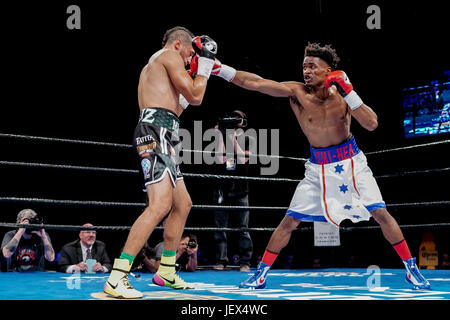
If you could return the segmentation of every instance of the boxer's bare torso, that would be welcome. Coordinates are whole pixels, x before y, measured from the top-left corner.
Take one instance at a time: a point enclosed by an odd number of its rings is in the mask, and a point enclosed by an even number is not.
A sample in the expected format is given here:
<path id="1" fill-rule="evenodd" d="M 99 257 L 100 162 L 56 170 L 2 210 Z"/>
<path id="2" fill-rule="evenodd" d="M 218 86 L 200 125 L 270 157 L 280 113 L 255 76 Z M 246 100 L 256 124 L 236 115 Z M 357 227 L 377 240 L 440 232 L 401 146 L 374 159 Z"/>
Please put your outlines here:
<path id="1" fill-rule="evenodd" d="M 323 148 L 342 143 L 350 134 L 351 115 L 344 100 L 334 88 L 325 89 L 325 96 L 320 98 L 302 83 L 291 82 L 287 84 L 295 94 L 290 97 L 290 104 L 292 109 L 303 132 L 311 145 L 316 148 Z"/>
<path id="2" fill-rule="evenodd" d="M 179 93 L 173 84 L 164 65 L 169 60 L 182 59 L 168 51 L 172 49 L 161 49 L 152 56 L 146 66 L 142 70 L 139 78 L 138 91 L 138 101 L 140 110 L 150 107 L 166 108 L 179 116 L 184 109 L 179 104 Z"/>

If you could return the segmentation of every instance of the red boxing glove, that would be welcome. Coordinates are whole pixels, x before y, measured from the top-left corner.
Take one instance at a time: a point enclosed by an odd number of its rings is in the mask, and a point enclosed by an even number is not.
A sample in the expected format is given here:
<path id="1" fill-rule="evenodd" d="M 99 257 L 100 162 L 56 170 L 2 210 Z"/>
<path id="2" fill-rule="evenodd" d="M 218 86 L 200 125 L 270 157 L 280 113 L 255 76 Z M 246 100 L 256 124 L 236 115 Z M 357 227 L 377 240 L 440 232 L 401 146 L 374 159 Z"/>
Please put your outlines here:
<path id="1" fill-rule="evenodd" d="M 354 110 L 359 107 L 363 104 L 363 102 L 353 89 L 353 85 L 351 83 L 349 79 L 344 71 L 337 70 L 330 73 L 327 77 L 325 81 L 325 86 L 329 89 L 332 85 L 336 86 L 339 93 L 344 99 L 352 110 Z"/>
<path id="2" fill-rule="evenodd" d="M 192 57 L 189 67 L 188 73 L 194 78 L 197 73 L 198 69 L 198 61 L 199 57 L 200 56 L 196 55 Z M 215 58 L 214 64 L 212 69 L 211 74 L 216 75 L 218 75 L 221 69 L 222 65 L 220 61 L 216 59 Z"/>
<path id="3" fill-rule="evenodd" d="M 330 86 L 335 85 L 338 91 L 343 98 L 345 98 L 353 89 L 353 87 L 350 81 L 345 72 L 338 70 L 330 73 L 327 77 L 325 81 L 325 84 L 327 88 L 332 87 Z"/>
<path id="4" fill-rule="evenodd" d="M 231 81 L 234 77 L 237 71 L 233 68 L 223 64 L 216 58 L 214 61 L 214 64 L 212 68 L 211 74 L 221 77 L 226 80 Z M 200 56 L 196 55 L 191 59 L 191 61 L 188 72 L 191 77 L 194 78 L 197 73 L 198 67 L 198 61 L 199 57 Z"/>
<path id="5" fill-rule="evenodd" d="M 197 36 L 192 39 L 192 46 L 198 55 L 198 65 L 196 74 L 203 76 L 209 79 L 214 62 L 215 57 L 217 53 L 217 43 L 208 36 L 202 35 L 204 36 Z"/>
<path id="6" fill-rule="evenodd" d="M 198 60 L 199 56 L 198 55 L 194 55 L 196 56 L 193 56 L 189 65 L 189 69 L 188 72 L 191 77 L 194 78 L 197 73 L 198 69 Z"/>

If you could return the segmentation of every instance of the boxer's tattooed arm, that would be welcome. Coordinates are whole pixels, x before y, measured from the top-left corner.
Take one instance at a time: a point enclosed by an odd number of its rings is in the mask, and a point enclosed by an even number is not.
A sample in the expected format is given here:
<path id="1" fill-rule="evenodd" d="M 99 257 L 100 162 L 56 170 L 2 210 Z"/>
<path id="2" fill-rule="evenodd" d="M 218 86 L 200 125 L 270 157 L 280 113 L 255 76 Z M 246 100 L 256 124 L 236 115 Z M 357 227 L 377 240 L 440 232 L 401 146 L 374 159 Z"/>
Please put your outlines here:
<path id="1" fill-rule="evenodd" d="M 19 243 L 18 239 L 12 238 L 10 242 L 3 247 L 8 251 L 14 253 Z"/>

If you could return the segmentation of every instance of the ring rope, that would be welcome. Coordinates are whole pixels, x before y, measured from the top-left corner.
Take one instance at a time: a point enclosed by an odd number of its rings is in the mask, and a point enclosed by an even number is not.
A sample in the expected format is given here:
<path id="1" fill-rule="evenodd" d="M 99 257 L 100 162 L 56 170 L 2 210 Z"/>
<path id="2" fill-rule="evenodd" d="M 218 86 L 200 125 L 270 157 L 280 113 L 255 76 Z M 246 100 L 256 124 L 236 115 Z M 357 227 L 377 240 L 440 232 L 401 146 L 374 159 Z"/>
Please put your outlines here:
<path id="1" fill-rule="evenodd" d="M 104 171 L 114 173 L 138 174 L 140 170 L 125 169 L 109 168 L 95 167 L 83 166 L 63 165 L 53 164 L 37 163 L 33 163 L 6 161 L 0 161 L 0 165 L 42 168 L 68 169 L 73 170 L 100 171 Z M 187 173 L 183 173 L 183 176 L 189 177 L 200 178 L 227 179 L 245 180 L 264 181 L 272 181 L 295 182 L 300 182 L 302 179 L 278 178 L 264 178 L 260 177 L 240 176 L 216 175 L 209 174 Z"/>
<path id="2" fill-rule="evenodd" d="M 95 201 L 69 200 L 57 200 L 53 199 L 31 198 L 7 197 L 0 197 L 0 202 L 11 202 L 34 203 L 69 205 L 98 206 L 114 206 L 137 207 L 145 207 L 148 206 L 144 203 L 115 202 Z M 232 206 L 210 205 L 193 205 L 191 209 L 206 210 L 277 210 L 287 210 L 289 207 L 279 207 L 257 206 Z M 450 205 L 450 201 L 446 200 L 442 201 L 419 202 L 409 203 L 386 204 L 386 206 L 393 208 L 410 207 L 446 206 Z"/>
<path id="3" fill-rule="evenodd" d="M 6 161 L 0 161 L 0 165 L 13 166 L 29 167 L 40 168 L 65 169 L 75 170 L 96 171 L 104 171 L 112 173 L 131 173 L 136 174 L 140 172 L 138 170 L 124 169 L 109 168 L 95 167 L 84 166 L 64 165 L 55 164 L 39 163 L 33 163 Z"/>
<path id="4" fill-rule="evenodd" d="M 113 147 L 130 148 L 134 147 L 132 145 L 124 144 L 113 143 L 93 141 L 76 140 L 72 139 L 53 138 L 37 136 L 32 136 L 13 134 L 0 133 L 0 137 L 9 138 L 13 138 L 44 141 L 53 142 L 62 142 L 93 145 Z M 369 152 L 365 152 L 366 155 L 370 155 L 403 150 L 437 145 L 441 144 L 445 144 L 450 142 L 450 140 L 444 140 L 440 141 L 414 145 L 382 150 Z M 308 159 L 304 158 L 288 157 L 284 156 L 272 155 L 250 155 L 250 157 L 265 157 L 284 158 L 294 160 L 307 161 Z M 211 151 L 193 150 L 186 149 L 182 151 L 190 152 L 213 153 L 220 155 L 220 154 Z M 224 152 L 222 155 L 226 155 Z"/>
<path id="5" fill-rule="evenodd" d="M 113 147 L 128 148 L 133 148 L 133 145 L 113 143 L 94 141 L 77 140 L 73 139 L 53 138 L 37 136 L 28 136 L 24 135 L 10 134 L 0 133 L 0 137 L 7 138 L 13 138 L 22 139 L 43 141 L 50 142 L 60 142 L 78 144 L 92 145 L 101 146 Z M 269 155 L 257 154 L 253 155 L 228 153 L 220 153 L 211 151 L 197 150 L 183 149 L 182 152 L 192 152 L 213 154 L 218 156 L 233 155 L 231 156 L 246 157 L 255 158 L 260 157 L 297 160 L 306 162 L 308 159 L 304 158 L 300 158 L 284 156 L 274 155 Z"/>
<path id="6" fill-rule="evenodd" d="M 0 165 L 11 166 L 32 167 L 39 168 L 67 169 L 72 170 L 101 171 L 115 173 L 134 174 L 138 174 L 140 170 L 128 169 L 109 168 L 85 166 L 63 165 L 57 164 L 37 163 L 33 163 L 9 161 L 0 161 Z M 221 179 L 263 181 L 292 182 L 299 182 L 303 179 L 279 178 L 272 178 L 248 176 L 235 176 L 211 174 L 189 173 L 183 173 L 183 176 L 195 178 Z M 450 171 L 450 166 L 445 168 L 440 168 L 402 172 L 377 176 L 374 178 L 384 178 L 404 176 L 416 174 L 431 173 L 446 171 Z"/>
<path id="7" fill-rule="evenodd" d="M 132 228 L 128 226 L 102 226 L 86 227 L 75 225 L 58 225 L 46 224 L 42 225 L 32 224 L 1 223 L 0 223 L 0 227 L 17 228 L 23 228 L 35 230 L 38 230 L 43 228 L 47 230 L 79 231 L 84 230 L 92 230 L 115 231 L 128 231 Z M 277 228 L 230 228 L 208 227 L 185 227 L 184 230 L 189 231 L 207 231 L 230 232 L 238 232 L 261 231 L 273 231 Z M 311 227 L 302 227 L 296 229 L 299 231 L 310 231 Z M 164 230 L 164 227 L 157 226 L 154 230 Z"/>
<path id="8" fill-rule="evenodd" d="M 212 151 L 200 150 L 182 149 L 183 152 L 203 153 L 208 154 L 212 154 L 218 156 L 225 156 L 227 155 L 240 157 L 255 158 L 259 158 L 257 157 L 264 158 L 262 157 L 270 158 L 283 159 L 287 159 L 305 162 L 309 160 L 310 159 L 303 158 L 286 156 L 274 155 L 253 154 L 249 154 L 237 153 L 239 154 L 233 153 L 221 153 Z"/>
<path id="9" fill-rule="evenodd" d="M 60 205 L 69 205 L 92 206 L 104 206 L 111 207 L 115 206 L 120 207 L 147 207 L 146 203 L 113 202 L 97 201 L 69 200 L 44 199 L 42 198 L 31 198 L 9 197 L 0 197 L 0 202 L 8 202 L 31 203 L 51 204 Z M 194 209 L 207 210 L 213 210 L 217 209 L 226 210 L 242 210 L 246 209 L 250 210 L 284 210 L 288 208 L 284 207 L 278 207 L 256 206 L 231 206 L 209 205 L 193 205 L 192 208 Z"/>
<path id="10" fill-rule="evenodd" d="M 184 176 L 195 178 L 199 178 L 220 179 L 242 180 L 261 181 L 266 181 L 287 182 L 299 182 L 303 180 L 301 179 L 279 178 L 268 178 L 249 176 L 239 176 L 217 175 L 210 174 L 188 173 L 182 173 L 183 177 Z"/>
<path id="11" fill-rule="evenodd" d="M 449 171 L 450 169 L 450 167 L 445 167 L 447 168 L 439 168 L 423 170 L 412 171 L 404 172 L 400 172 L 395 174 L 391 174 L 376 176 L 374 177 L 379 179 L 381 178 L 398 177 L 411 175 L 415 174 L 432 173 L 444 171 Z"/>
<path id="12" fill-rule="evenodd" d="M 400 225 L 399 227 L 403 229 L 412 229 L 425 228 L 446 227 L 450 227 L 450 223 L 433 223 L 431 224 L 427 224 L 407 225 Z M 378 226 L 362 226 L 360 227 L 348 227 L 340 228 L 345 232 L 349 232 L 351 231 L 379 229 L 382 227 Z"/>
<path id="13" fill-rule="evenodd" d="M 420 147 L 426 147 L 431 146 L 448 143 L 450 142 L 450 140 L 444 140 L 440 141 L 434 142 L 429 143 L 413 145 L 411 146 L 407 146 L 389 149 L 376 151 L 369 152 L 365 152 L 366 155 L 370 155 L 384 153 L 388 152 L 404 150 L 417 148 Z"/>
<path id="14" fill-rule="evenodd" d="M 72 139 L 56 138 L 49 137 L 33 136 L 22 135 L 14 134 L 10 134 L 0 133 L 0 137 L 7 138 L 13 138 L 30 140 L 34 140 L 52 142 L 58 142 L 78 144 L 92 145 L 112 147 L 126 148 L 130 148 L 133 146 L 132 145 L 113 143 L 104 142 L 90 141 Z"/>
<path id="15" fill-rule="evenodd" d="M 95 201 L 73 200 L 58 200 L 54 199 L 32 198 L 8 197 L 0 197 L 0 202 L 8 202 L 31 203 L 51 204 L 60 205 L 69 205 L 92 206 L 105 206 L 110 207 L 114 206 L 121 207 L 146 207 L 146 203 L 138 203 L 116 202 Z"/>
<path id="16" fill-rule="evenodd" d="M 30 224 L 0 223 L 0 227 L 13 228 L 13 229 L 22 228 L 34 230 L 38 230 L 43 228 L 47 230 L 77 231 L 86 230 L 113 231 L 128 231 L 132 228 L 128 226 L 101 226 L 85 227 L 77 225 L 63 225 L 43 224 L 45 225 Z M 239 232 L 268 231 L 272 232 L 276 230 L 276 228 L 264 228 L 260 227 L 248 228 L 229 228 L 207 227 L 185 227 L 184 230 L 189 231 L 206 231 L 229 232 Z M 450 227 L 450 223 L 434 223 L 430 224 L 402 225 L 398 226 L 402 229 L 415 229 L 443 227 Z M 363 226 L 359 227 L 339 227 L 340 231 L 345 232 L 364 230 L 376 230 L 382 228 L 379 226 Z M 313 231 L 313 226 L 308 226 L 306 227 L 298 227 L 293 231 Z M 164 230 L 164 227 L 157 226 L 154 230 Z"/>

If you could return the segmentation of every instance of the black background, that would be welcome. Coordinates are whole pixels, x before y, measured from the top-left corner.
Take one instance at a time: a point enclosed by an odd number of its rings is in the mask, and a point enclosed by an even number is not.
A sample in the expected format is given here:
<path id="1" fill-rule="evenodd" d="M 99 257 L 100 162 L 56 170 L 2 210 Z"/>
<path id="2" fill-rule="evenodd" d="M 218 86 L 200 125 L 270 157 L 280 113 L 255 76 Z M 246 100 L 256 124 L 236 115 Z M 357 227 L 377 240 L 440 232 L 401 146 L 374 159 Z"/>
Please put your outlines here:
<path id="1" fill-rule="evenodd" d="M 445 80 L 444 70 L 449 70 L 447 38 L 449 29 L 443 2 L 427 1 L 427 5 L 412 2 L 348 1 L 247 2 L 165 3 L 143 2 L 75 1 L 2 4 L 2 104 L 0 120 L 0 132 L 7 133 L 130 144 L 138 116 L 137 93 L 138 75 L 150 56 L 161 47 L 162 34 L 175 25 L 185 26 L 197 35 L 207 34 L 217 41 L 219 48 L 217 57 L 224 63 L 277 81 L 302 80 L 301 65 L 305 46 L 309 42 L 331 43 L 341 58 L 339 68 L 346 71 L 359 95 L 379 116 L 379 127 L 373 132 L 366 131 L 353 121 L 352 130 L 361 149 L 366 152 L 448 139 L 448 134 L 405 140 L 403 133 L 402 88 L 429 84 L 433 80 Z M 144 202 L 139 176 L 110 173 L 21 168 L 0 166 L 0 192 L 5 197 L 14 197 L 131 202 Z M 280 155 L 308 158 L 309 146 L 297 123 L 286 99 L 274 98 L 239 88 L 219 78 L 211 77 L 202 106 L 190 106 L 181 118 L 181 127 L 192 130 L 194 120 L 202 120 L 204 128 L 214 125 L 216 117 L 224 112 L 239 108 L 246 112 L 252 128 L 280 129 Z M 358 268 L 376 264 L 382 267 L 403 267 L 396 253 L 383 237 L 380 230 L 341 233 L 342 246 L 337 248 L 314 248 L 312 232 L 295 233 L 275 265 L 282 268 L 286 253 L 295 254 L 297 267 L 310 268 L 314 257 L 320 257 L 323 267 L 345 267 L 348 255 L 356 255 Z M 137 169 L 132 149 L 41 142 L 1 138 L 1 160 Z M 88 222 L 98 225 L 131 226 L 143 208 L 69 206 L 36 204 L 0 203 L 2 222 L 14 222 L 18 211 L 29 206 L 44 216 L 49 224 L 79 225 Z M 448 200 L 448 172 L 378 179 L 386 204 Z M 442 145 L 367 156 L 375 176 L 403 171 L 448 167 L 448 145 Z M 296 183 L 251 182 L 250 205 L 287 206 L 296 187 Z M 448 207 L 415 207 L 389 210 L 400 224 L 448 222 Z M 194 204 L 211 204 L 213 181 L 185 178 Z M 275 227 L 285 214 L 279 211 L 253 211 L 250 218 L 250 227 Z M 105 241 L 111 258 L 118 257 L 128 232 L 101 231 L 97 238 Z M 305 170 L 300 162 L 282 159 L 277 176 L 301 179 Z M 75 3 L 81 7 L 81 30 L 70 30 L 66 27 L 67 7 Z M 192 210 L 186 226 L 213 226 L 212 212 Z M 50 234 L 56 251 L 78 237 L 78 232 L 51 230 Z M 381 7 L 381 30 L 368 30 L 366 7 L 375 3 Z M 199 242 L 209 262 L 213 264 L 214 250 L 211 232 L 198 232 Z M 407 230 L 403 232 L 413 253 L 417 257 L 423 230 Z M 252 233 L 254 244 L 254 265 L 257 256 L 262 254 L 271 233 Z M 440 253 L 449 251 L 448 229 L 432 229 Z M 206 165 L 182 165 L 182 172 L 208 172 Z M 161 240 L 162 233 L 156 230 L 149 242 L 154 244 Z M 233 233 L 230 237 L 230 256 L 237 251 Z M 374 225 L 373 221 L 356 225 Z"/>

